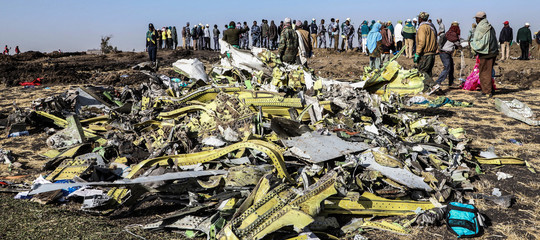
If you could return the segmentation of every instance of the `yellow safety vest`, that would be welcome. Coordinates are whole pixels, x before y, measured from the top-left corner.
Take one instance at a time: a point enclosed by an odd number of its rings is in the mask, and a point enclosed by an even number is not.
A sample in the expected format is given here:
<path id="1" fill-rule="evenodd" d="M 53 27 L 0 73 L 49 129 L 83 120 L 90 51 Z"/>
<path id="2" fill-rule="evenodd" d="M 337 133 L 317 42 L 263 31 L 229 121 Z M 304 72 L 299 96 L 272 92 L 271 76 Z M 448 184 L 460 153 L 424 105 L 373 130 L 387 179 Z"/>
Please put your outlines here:
<path id="1" fill-rule="evenodd" d="M 167 38 L 172 38 L 172 33 L 170 29 L 168 29 L 167 32 Z"/>
<path id="2" fill-rule="evenodd" d="M 162 31 L 162 39 L 165 40 L 167 39 L 167 35 L 166 31 Z"/>

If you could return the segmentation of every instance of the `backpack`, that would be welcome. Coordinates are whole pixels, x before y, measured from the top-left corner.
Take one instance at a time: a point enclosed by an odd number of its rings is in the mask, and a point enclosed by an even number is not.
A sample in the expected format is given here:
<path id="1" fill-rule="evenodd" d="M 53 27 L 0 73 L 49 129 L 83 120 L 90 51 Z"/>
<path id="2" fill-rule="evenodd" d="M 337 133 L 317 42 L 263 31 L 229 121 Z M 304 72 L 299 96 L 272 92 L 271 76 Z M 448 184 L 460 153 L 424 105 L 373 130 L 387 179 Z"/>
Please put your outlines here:
<path id="1" fill-rule="evenodd" d="M 480 235 L 482 230 L 483 222 L 483 217 L 479 213 L 477 208 L 472 205 L 455 202 L 450 202 L 447 206 L 445 214 L 445 219 L 447 224 L 447 228 L 459 238 L 464 237 L 475 237 Z"/>

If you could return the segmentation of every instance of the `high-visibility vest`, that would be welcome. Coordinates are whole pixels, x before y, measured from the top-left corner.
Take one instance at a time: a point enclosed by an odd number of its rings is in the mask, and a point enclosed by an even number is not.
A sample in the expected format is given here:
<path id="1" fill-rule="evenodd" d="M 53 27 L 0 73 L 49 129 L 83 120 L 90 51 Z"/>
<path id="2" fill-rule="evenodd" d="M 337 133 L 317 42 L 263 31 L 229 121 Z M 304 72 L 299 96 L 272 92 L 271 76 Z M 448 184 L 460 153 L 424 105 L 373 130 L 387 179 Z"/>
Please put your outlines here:
<path id="1" fill-rule="evenodd" d="M 167 39 L 167 36 L 166 31 L 162 31 L 162 39 L 165 40 Z"/>
<path id="2" fill-rule="evenodd" d="M 172 38 L 172 33 L 170 29 L 168 29 L 167 32 L 167 38 Z"/>

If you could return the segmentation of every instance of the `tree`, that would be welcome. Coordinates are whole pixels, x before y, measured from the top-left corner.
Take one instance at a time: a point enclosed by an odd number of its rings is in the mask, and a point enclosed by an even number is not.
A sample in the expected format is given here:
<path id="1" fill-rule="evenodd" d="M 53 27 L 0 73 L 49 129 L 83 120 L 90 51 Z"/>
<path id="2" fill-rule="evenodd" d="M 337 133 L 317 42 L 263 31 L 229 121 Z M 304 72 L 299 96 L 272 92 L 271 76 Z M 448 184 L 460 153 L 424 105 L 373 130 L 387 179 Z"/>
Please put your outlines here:
<path id="1" fill-rule="evenodd" d="M 101 51 L 106 54 L 107 53 L 111 53 L 111 52 L 115 53 L 118 52 L 117 47 L 112 47 L 114 46 L 109 45 L 109 41 L 112 37 L 112 35 L 107 35 L 109 36 L 102 36 L 101 39 Z"/>

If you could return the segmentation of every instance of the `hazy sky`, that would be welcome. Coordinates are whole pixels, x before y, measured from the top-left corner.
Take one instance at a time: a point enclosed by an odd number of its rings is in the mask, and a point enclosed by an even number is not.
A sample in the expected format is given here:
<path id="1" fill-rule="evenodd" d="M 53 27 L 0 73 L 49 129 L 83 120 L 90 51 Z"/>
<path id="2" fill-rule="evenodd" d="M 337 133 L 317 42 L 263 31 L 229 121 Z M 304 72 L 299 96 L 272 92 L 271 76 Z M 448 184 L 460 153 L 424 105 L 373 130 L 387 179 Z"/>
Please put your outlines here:
<path id="1" fill-rule="evenodd" d="M 365 1 L 357 0 L 326 1 L 316 0 L 305 1 L 295 0 L 252 1 L 240 0 L 173 1 L 159 0 L 144 1 L 112 0 L 93 0 L 89 1 L 63 0 L 0 0 L 0 20 L 3 28 L 0 35 L 0 46 L 9 45 L 14 49 L 15 45 L 19 45 L 22 51 L 34 50 L 41 51 L 51 51 L 61 49 L 65 51 L 81 51 L 94 48 L 99 48 L 101 36 L 112 35 L 111 45 L 116 46 L 120 49 L 142 51 L 145 46 L 145 35 L 149 21 L 157 27 L 168 26 L 176 26 L 179 31 L 187 21 L 191 23 L 218 24 L 221 30 L 230 20 L 251 22 L 255 20 L 267 19 L 280 21 L 284 18 L 307 20 L 324 18 L 328 21 L 331 17 L 342 19 L 349 17 L 356 27 L 363 20 L 390 20 L 394 22 L 417 16 L 420 11 L 427 11 L 433 20 L 440 17 L 448 28 L 453 20 L 459 21 L 462 31 L 462 36 L 466 37 L 472 23 L 474 14 L 478 11 L 485 11 L 490 22 L 494 25 L 498 35 L 504 21 L 508 20 L 515 33 L 525 22 L 529 22 L 533 33 L 540 29 L 540 0 L 473 0 L 431 1 L 407 0 L 396 1 L 390 0 Z"/>

